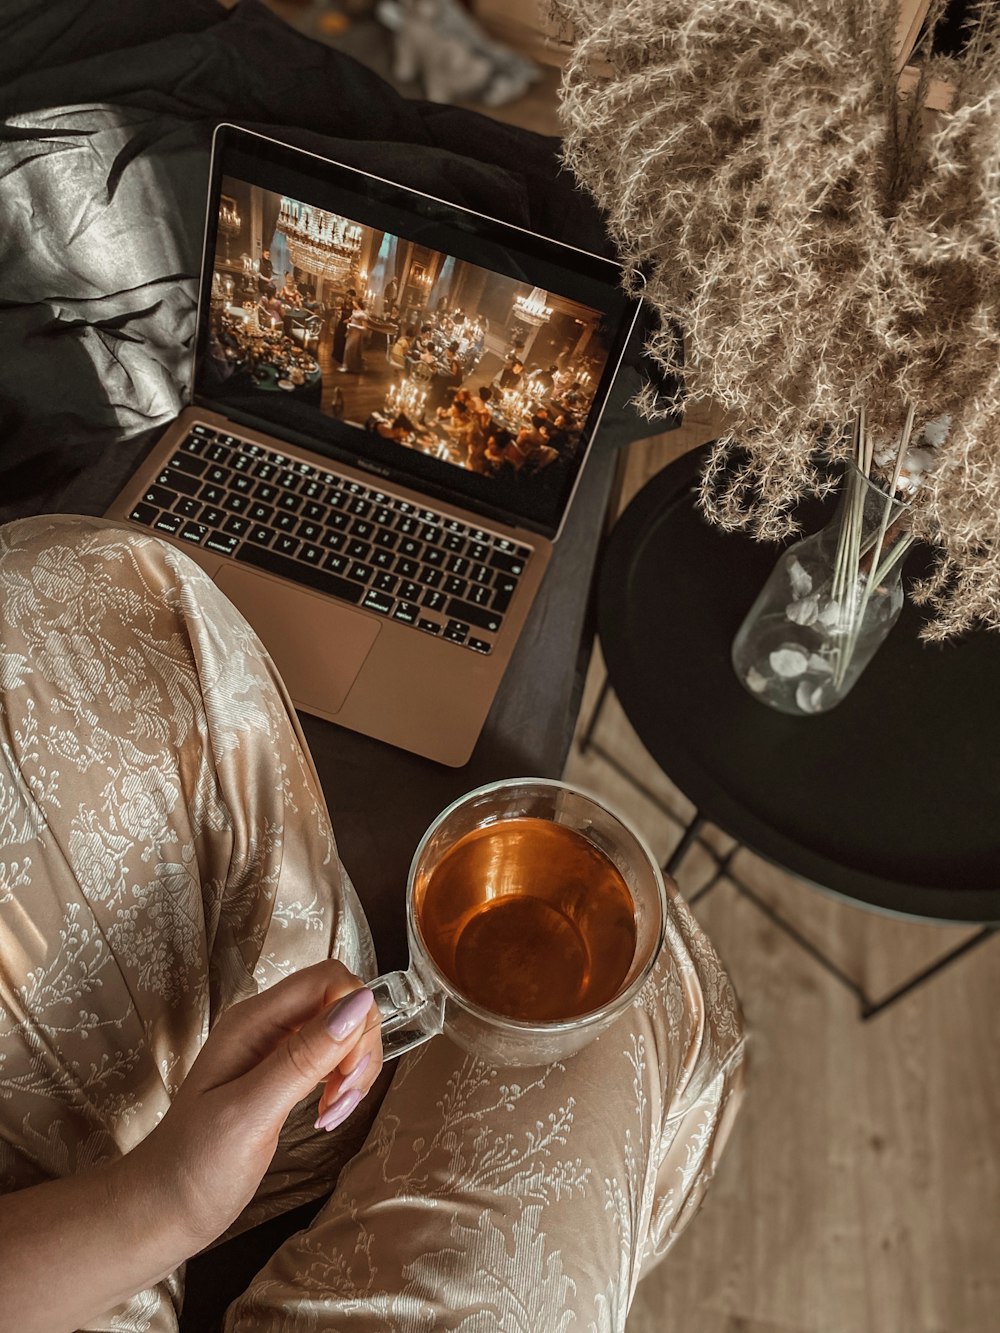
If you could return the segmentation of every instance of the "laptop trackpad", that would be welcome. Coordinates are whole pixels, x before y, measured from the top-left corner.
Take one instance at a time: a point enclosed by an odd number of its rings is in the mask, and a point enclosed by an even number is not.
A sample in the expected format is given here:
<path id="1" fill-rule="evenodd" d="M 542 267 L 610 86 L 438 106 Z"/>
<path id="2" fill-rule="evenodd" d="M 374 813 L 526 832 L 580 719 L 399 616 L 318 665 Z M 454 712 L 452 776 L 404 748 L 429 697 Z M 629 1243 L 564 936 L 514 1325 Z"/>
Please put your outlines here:
<path id="1" fill-rule="evenodd" d="M 332 713 L 340 709 L 381 627 L 376 620 L 287 582 L 279 583 L 237 566 L 223 566 L 214 577 L 219 588 L 247 618 L 270 653 L 294 703 Z"/>

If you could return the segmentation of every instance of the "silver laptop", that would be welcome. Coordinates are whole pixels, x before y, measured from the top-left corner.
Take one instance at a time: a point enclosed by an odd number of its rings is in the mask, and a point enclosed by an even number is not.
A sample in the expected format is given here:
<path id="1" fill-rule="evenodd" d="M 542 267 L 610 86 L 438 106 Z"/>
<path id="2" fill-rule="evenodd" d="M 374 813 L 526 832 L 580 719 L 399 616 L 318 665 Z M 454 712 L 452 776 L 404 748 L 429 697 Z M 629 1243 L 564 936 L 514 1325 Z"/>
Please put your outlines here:
<path id="1" fill-rule="evenodd" d="M 599 257 L 228 124 L 217 129 L 213 149 L 191 400 L 106 512 L 172 541 L 198 562 L 251 623 L 274 660 L 297 708 L 454 767 L 468 760 L 557 542 L 639 306 L 620 289 L 621 268 Z"/>

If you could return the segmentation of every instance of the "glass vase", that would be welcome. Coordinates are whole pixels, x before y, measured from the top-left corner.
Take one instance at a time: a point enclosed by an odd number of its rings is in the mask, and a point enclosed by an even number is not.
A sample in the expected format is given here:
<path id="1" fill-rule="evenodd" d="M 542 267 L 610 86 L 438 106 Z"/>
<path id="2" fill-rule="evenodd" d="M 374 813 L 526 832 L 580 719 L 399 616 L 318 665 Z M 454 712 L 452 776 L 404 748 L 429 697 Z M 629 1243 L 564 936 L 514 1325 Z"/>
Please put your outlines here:
<path id="1" fill-rule="evenodd" d="M 794 543 L 783 553 L 739 629 L 733 643 L 732 662 L 739 680 L 756 699 L 780 711 L 799 716 L 826 712 L 844 699 L 895 623 L 904 602 L 901 581 L 903 559 L 913 539 L 907 530 L 908 507 L 852 465 L 846 470 L 843 490 L 834 517 L 820 532 Z"/>

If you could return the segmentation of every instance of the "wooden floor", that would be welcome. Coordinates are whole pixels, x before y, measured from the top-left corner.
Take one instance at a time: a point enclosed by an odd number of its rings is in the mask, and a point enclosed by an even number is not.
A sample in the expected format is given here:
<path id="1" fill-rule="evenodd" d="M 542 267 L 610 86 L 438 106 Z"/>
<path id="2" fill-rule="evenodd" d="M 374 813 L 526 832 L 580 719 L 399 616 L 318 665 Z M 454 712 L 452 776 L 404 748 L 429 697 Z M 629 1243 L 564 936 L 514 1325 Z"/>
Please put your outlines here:
<path id="1" fill-rule="evenodd" d="M 879 1017 L 863 1025 L 850 994 L 725 880 L 694 908 L 731 971 L 745 1009 L 751 1036 L 750 1091 L 724 1162 L 699 1216 L 660 1268 L 639 1287 L 627 1333 L 999 1333 L 1000 1323 L 1000 937 L 986 944 Z M 739 874 L 873 993 L 881 994 L 966 936 L 964 930 L 895 920 L 836 902 L 744 853 L 735 864 Z M 684 798 L 650 760 L 612 698 L 595 736 L 598 749 L 572 755 L 565 776 L 607 797 L 629 814 L 663 857 L 674 847 L 679 828 L 618 771 L 621 767 L 683 819 L 690 811 Z M 676 432 L 632 446 L 623 500 L 680 452 L 714 436 L 719 425 L 708 412 Z M 527 100 L 495 114 L 514 123 L 554 132 L 556 77 L 551 73 Z M 697 844 L 680 870 L 681 887 L 695 893 L 712 864 Z M 597 652 L 581 717 L 585 720 L 603 675 Z M 363 57 L 363 41 L 355 30 L 353 54 Z M 708 833 L 718 849 L 728 845 L 724 836 Z M 295 6 L 305 27 L 309 6 Z"/>

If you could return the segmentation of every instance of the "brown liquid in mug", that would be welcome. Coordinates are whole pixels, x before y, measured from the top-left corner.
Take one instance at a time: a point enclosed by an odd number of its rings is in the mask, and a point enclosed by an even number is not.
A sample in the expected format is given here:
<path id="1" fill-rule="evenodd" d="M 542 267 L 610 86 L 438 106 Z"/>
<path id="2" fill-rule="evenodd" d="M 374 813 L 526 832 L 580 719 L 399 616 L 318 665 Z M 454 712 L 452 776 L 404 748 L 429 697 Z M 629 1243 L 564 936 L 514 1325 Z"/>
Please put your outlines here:
<path id="1" fill-rule="evenodd" d="M 562 1020 L 593 1012 L 615 996 L 629 971 L 636 945 L 635 909 L 625 881 L 610 859 L 577 831 L 545 819 L 525 817 L 493 823 L 462 836 L 416 886 L 417 917 L 428 951 L 444 975 L 471 1001 L 499 1015 L 530 1022 Z"/>

